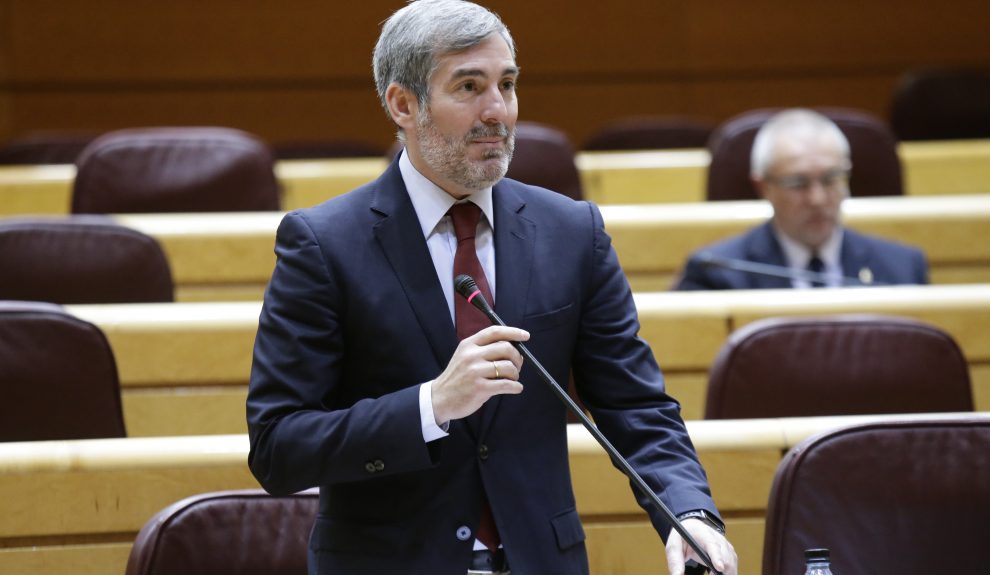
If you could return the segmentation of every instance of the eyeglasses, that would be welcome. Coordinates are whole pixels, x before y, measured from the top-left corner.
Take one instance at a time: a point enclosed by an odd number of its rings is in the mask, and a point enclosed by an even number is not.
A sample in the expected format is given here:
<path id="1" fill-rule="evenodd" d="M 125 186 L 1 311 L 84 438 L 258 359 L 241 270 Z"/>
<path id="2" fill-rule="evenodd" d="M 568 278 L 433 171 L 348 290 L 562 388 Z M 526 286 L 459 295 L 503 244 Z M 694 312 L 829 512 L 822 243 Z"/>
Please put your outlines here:
<path id="1" fill-rule="evenodd" d="M 826 172 L 818 177 L 812 177 L 804 175 L 795 175 L 776 177 L 768 177 L 767 181 L 787 191 L 800 192 L 809 191 L 816 182 L 826 191 L 833 192 L 844 189 L 848 182 L 850 174 L 850 170 L 845 168 L 838 168 Z"/>

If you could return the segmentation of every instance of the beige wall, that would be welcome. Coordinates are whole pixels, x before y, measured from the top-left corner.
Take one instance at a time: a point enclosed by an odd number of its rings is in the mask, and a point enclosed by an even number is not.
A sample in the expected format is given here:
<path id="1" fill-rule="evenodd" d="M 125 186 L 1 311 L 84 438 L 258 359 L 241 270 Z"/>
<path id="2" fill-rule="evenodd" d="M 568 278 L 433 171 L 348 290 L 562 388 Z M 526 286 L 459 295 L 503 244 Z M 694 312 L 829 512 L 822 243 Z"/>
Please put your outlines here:
<path id="1" fill-rule="evenodd" d="M 137 3 L 124 0 L 0 0 L 0 140 L 39 129 L 103 130 L 133 125 L 223 123 L 253 131 L 272 141 L 334 137 L 361 138 L 386 146 L 392 132 L 378 107 L 370 76 L 370 53 L 381 21 L 404 2 L 377 0 L 356 3 L 300 0 L 289 3 L 232 0 Z M 990 65 L 990 44 L 985 41 L 985 24 L 990 18 L 990 4 L 979 0 L 955 0 L 945 3 L 910 0 L 898 3 L 796 3 L 778 0 L 688 2 L 669 0 L 576 1 L 568 3 L 495 0 L 489 3 L 511 26 L 520 48 L 522 117 L 559 125 L 578 143 L 606 120 L 627 115 L 657 113 L 689 114 L 719 120 L 749 108 L 771 105 L 841 105 L 865 108 L 885 117 L 890 94 L 900 74 L 911 67 L 943 65 Z"/>

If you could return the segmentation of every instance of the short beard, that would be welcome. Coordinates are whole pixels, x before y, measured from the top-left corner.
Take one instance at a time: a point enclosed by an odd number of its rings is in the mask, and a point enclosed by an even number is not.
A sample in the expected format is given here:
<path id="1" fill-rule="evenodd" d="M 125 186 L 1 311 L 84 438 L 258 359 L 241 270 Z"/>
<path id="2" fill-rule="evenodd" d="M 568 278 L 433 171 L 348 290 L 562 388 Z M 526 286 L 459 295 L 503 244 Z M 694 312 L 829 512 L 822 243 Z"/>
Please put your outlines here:
<path id="1" fill-rule="evenodd" d="M 474 128 L 467 133 L 463 139 L 442 135 L 432 121 L 428 108 L 425 108 L 418 121 L 417 140 L 423 160 L 434 172 L 471 191 L 477 191 L 493 186 L 505 176 L 514 150 L 514 131 L 510 132 L 506 126 L 500 123 L 494 126 L 483 125 Z M 482 160 L 499 160 L 495 162 L 473 162 L 467 158 L 467 148 L 471 140 L 484 137 L 506 137 L 504 150 L 485 150 Z"/>

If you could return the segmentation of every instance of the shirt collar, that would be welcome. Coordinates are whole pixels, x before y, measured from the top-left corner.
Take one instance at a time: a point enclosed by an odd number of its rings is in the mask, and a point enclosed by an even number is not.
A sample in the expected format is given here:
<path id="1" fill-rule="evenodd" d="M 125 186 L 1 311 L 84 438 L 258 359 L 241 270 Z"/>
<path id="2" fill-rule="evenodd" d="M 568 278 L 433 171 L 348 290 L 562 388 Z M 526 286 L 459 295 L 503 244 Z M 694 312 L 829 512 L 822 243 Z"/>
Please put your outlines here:
<path id="1" fill-rule="evenodd" d="M 781 246 L 786 261 L 789 267 L 805 269 L 814 254 L 807 247 L 792 239 L 775 226 L 773 230 Z M 818 255 L 828 269 L 841 269 L 840 254 L 843 232 L 841 226 L 837 226 L 833 233 L 818 251 Z"/>
<path id="2" fill-rule="evenodd" d="M 418 171 L 409 159 L 404 147 L 399 160 L 399 169 L 421 226 L 424 237 L 428 237 L 436 228 L 438 224 L 457 200 Z M 490 228 L 494 231 L 493 203 L 492 198 L 492 187 L 487 187 L 470 195 L 465 201 L 471 201 L 480 207 L 488 221 Z"/>

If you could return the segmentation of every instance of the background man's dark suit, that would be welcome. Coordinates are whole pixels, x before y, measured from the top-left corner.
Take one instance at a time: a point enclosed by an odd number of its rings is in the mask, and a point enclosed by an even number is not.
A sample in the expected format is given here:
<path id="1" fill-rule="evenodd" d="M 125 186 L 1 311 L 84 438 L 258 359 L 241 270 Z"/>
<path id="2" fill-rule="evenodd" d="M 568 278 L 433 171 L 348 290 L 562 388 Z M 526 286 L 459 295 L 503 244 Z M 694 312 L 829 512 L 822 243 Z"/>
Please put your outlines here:
<path id="1" fill-rule="evenodd" d="M 758 289 L 793 287 L 789 279 L 726 269 L 704 264 L 698 256 L 702 253 L 710 253 L 721 258 L 734 259 L 786 267 L 787 263 L 780 245 L 773 232 L 771 223 L 767 222 L 742 234 L 705 248 L 692 255 L 687 263 L 683 274 L 675 288 L 679 290 Z M 840 256 L 843 274 L 847 278 L 861 278 L 861 270 L 868 269 L 874 284 L 928 284 L 927 262 L 923 252 L 915 248 L 855 232 L 844 227 Z"/>
<path id="2" fill-rule="evenodd" d="M 380 179 L 345 196 L 285 216 L 277 235 L 278 260 L 261 315 L 248 403 L 252 471 L 266 489 L 276 494 L 321 486 L 321 511 L 311 539 L 321 573 L 464 575 L 477 523 L 480 482 L 484 483 L 514 575 L 577 574 L 588 572 L 583 534 L 575 508 L 568 467 L 564 408 L 527 364 L 519 380 L 527 386 L 521 395 L 496 395 L 486 404 L 479 437 L 460 420 L 451 421 L 449 437 L 425 444 L 421 433 L 417 386 L 438 376 L 458 345 L 454 326 L 420 227 L 395 162 Z M 640 326 L 628 286 L 595 206 L 504 179 L 493 190 L 496 267 L 496 310 L 506 322 L 531 332 L 527 345 L 559 382 L 566 382 L 572 361 L 579 393 L 600 427 L 676 513 L 703 508 L 715 513 L 704 475 L 680 420 L 678 404 L 663 392 L 662 378 L 648 346 L 635 335 Z M 665 536 L 669 528 L 656 515 L 653 521 Z"/>

